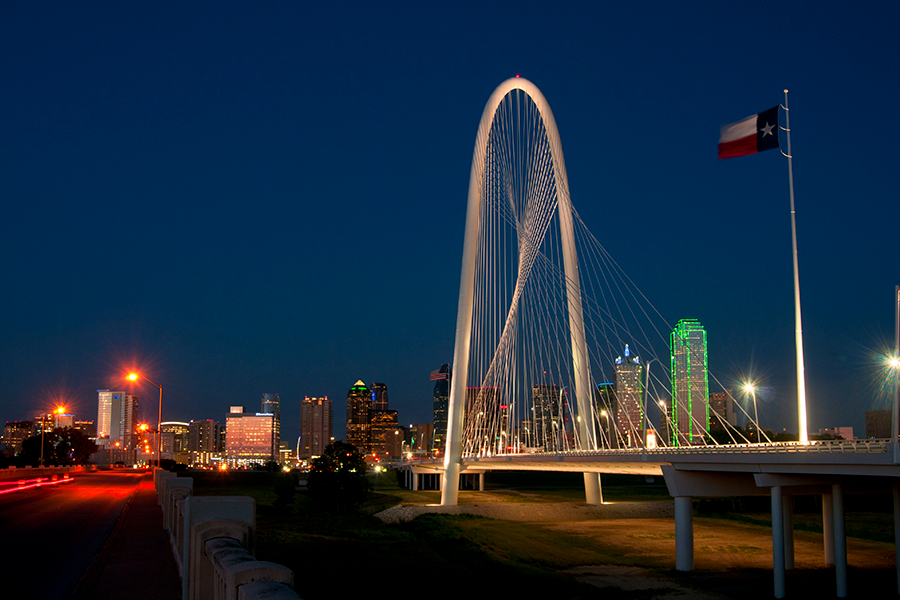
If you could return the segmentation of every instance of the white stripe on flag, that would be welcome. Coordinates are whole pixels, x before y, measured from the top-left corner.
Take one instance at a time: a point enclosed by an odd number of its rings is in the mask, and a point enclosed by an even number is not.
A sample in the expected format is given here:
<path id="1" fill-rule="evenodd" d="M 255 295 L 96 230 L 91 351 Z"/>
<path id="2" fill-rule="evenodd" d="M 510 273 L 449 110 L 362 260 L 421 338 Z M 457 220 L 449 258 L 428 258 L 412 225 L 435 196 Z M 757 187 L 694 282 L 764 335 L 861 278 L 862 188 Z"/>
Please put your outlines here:
<path id="1" fill-rule="evenodd" d="M 744 138 L 752 135 L 756 135 L 757 131 L 757 119 L 758 115 L 755 114 L 740 121 L 726 125 L 721 128 L 719 144 L 721 144 Z"/>

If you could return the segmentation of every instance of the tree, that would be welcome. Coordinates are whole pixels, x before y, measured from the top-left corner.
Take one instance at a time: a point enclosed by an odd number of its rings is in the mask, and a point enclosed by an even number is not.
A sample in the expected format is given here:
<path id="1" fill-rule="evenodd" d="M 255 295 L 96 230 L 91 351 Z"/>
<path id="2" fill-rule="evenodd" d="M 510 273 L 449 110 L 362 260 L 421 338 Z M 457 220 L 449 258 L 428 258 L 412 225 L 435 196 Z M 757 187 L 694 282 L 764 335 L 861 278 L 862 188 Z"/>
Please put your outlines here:
<path id="1" fill-rule="evenodd" d="M 327 509 L 339 513 L 344 513 L 365 501 L 371 486 L 366 476 L 366 464 L 364 458 L 353 445 L 338 441 L 327 446 L 322 456 L 313 459 L 307 483 L 307 488 L 311 497 Z"/>
<path id="2" fill-rule="evenodd" d="M 55 428 L 51 431 L 43 433 L 43 456 L 45 465 L 66 465 L 87 463 L 91 454 L 95 453 L 98 449 L 97 445 L 81 431 L 73 428 Z M 38 464 L 41 456 L 41 444 L 42 436 L 38 434 L 23 441 L 21 454 L 29 464 Z"/>

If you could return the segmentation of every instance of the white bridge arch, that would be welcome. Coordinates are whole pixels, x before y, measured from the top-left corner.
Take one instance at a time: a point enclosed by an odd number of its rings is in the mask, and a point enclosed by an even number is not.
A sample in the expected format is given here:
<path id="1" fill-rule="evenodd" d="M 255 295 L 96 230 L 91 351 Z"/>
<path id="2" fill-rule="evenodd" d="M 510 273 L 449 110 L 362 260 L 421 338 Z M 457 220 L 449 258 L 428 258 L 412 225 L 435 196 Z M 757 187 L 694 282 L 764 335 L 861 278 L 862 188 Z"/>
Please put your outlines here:
<path id="1" fill-rule="evenodd" d="M 476 290 L 475 279 L 484 228 L 486 193 L 486 166 L 492 161 L 502 161 L 503 182 L 492 182 L 503 187 L 505 195 L 514 195 L 512 179 L 523 186 L 520 206 L 534 214 L 521 214 L 511 197 L 509 218 L 516 222 L 516 270 L 515 286 L 507 305 L 503 326 L 496 341 L 498 349 L 488 369 L 496 368 L 498 350 L 512 343 L 511 322 L 517 317 L 523 292 L 554 211 L 558 214 L 560 248 L 565 280 L 561 283 L 565 291 L 571 366 L 578 415 L 576 436 L 579 449 L 596 449 L 589 357 L 586 347 L 581 290 L 573 229 L 572 206 L 560 138 L 553 114 L 544 96 L 534 84 L 526 79 L 515 76 L 498 85 L 486 104 L 478 130 L 471 168 L 450 399 L 441 504 L 452 505 L 457 503 L 462 454 L 463 430 L 466 407 Z M 533 107 L 534 113 L 523 115 L 522 103 L 517 103 L 509 128 L 517 127 L 516 122 L 538 118 L 536 139 L 513 143 L 512 158 L 493 152 L 499 129 L 505 126 L 497 120 L 499 107 L 512 95 Z M 586 501 L 594 504 L 602 502 L 599 475 L 585 472 Z M 538 186 L 552 197 L 549 203 L 533 203 Z M 529 174 L 517 173 L 523 168 L 540 172 L 540 183 Z M 525 146 L 540 148 L 530 154 Z"/>

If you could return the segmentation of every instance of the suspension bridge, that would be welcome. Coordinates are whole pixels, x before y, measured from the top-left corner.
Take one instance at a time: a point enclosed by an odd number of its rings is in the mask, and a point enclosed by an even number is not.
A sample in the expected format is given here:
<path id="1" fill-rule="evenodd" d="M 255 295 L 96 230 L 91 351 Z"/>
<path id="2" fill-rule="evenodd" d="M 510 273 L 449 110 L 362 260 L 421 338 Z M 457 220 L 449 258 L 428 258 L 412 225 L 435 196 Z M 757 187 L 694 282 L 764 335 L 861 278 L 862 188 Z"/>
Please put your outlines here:
<path id="1" fill-rule="evenodd" d="M 547 100 L 533 83 L 517 76 L 502 83 L 488 99 L 477 133 L 471 170 L 444 459 L 409 462 L 404 468 L 409 486 L 416 489 L 424 476 L 439 480 L 442 505 L 457 504 L 461 474 L 483 481 L 483 473 L 496 469 L 583 472 L 587 504 L 602 504 L 601 473 L 662 475 L 675 502 L 676 569 L 693 569 L 692 497 L 771 495 L 775 597 L 785 595 L 785 570 L 793 567 L 792 495 L 822 495 L 825 562 L 835 566 L 837 596 L 847 596 L 847 566 L 843 503 L 844 493 L 892 492 L 900 536 L 900 470 L 896 441 L 827 442 L 761 443 L 758 423 L 707 370 L 705 333 L 699 321 L 685 319 L 672 326 L 660 314 L 592 234 L 572 204 L 559 132 Z M 710 379 L 722 389 L 711 403 Z"/>

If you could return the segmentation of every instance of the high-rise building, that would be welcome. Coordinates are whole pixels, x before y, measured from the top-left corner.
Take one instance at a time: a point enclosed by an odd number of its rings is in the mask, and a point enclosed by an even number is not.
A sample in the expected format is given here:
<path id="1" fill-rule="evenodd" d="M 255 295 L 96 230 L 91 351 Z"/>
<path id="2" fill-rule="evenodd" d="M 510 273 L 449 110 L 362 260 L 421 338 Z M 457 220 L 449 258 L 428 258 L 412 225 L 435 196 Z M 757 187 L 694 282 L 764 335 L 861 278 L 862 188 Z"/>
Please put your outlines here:
<path id="1" fill-rule="evenodd" d="M 449 364 L 443 364 L 440 368 L 432 372 L 430 376 L 430 380 L 435 382 L 433 393 L 433 428 L 434 436 L 431 448 L 439 452 L 443 452 L 445 447 L 448 423 L 448 417 L 449 399 L 451 384 L 451 372 Z"/>
<path id="2" fill-rule="evenodd" d="M 319 397 L 311 397 L 305 396 L 301 403 L 301 430 L 299 448 L 299 459 L 308 460 L 314 457 L 322 455 L 326 446 L 331 442 L 332 432 L 332 405 L 327 396 Z"/>
<path id="3" fill-rule="evenodd" d="M 643 367 L 639 356 L 631 354 L 629 347 L 626 343 L 623 355 L 616 358 L 615 363 L 615 371 L 616 377 L 615 388 L 617 404 L 616 426 L 621 445 L 625 447 L 640 447 L 643 443 L 643 409 L 642 402 L 643 394 L 642 377 Z"/>
<path id="4" fill-rule="evenodd" d="M 4 428 L 2 442 L 6 445 L 5 454 L 12 456 L 18 454 L 22 449 L 22 442 L 26 439 L 31 436 L 32 427 L 34 423 L 31 421 L 15 421 L 11 422 L 7 421 Z"/>
<path id="5" fill-rule="evenodd" d="M 594 417 L 596 421 L 597 432 L 600 432 L 599 437 L 599 446 L 606 448 L 618 448 L 618 441 L 615 432 L 616 425 L 617 405 L 615 394 L 615 383 L 611 382 L 598 383 L 594 393 L 593 403 Z"/>
<path id="6" fill-rule="evenodd" d="M 123 391 L 98 390 L 98 417 L 97 436 L 99 445 L 111 448 L 130 449 L 134 443 L 134 436 L 138 407 L 138 397 Z"/>
<path id="7" fill-rule="evenodd" d="M 275 448 L 280 448 L 280 397 L 278 393 L 263 393 L 261 401 L 261 413 L 274 415 L 275 419 L 275 427 L 273 444 Z"/>
<path id="8" fill-rule="evenodd" d="M 370 423 L 371 393 L 362 380 L 358 380 L 350 389 L 347 396 L 347 442 L 356 447 L 361 454 L 369 454 L 371 449 L 371 427 Z"/>
<path id="9" fill-rule="evenodd" d="M 562 389 L 557 385 L 540 384 L 532 387 L 532 417 L 530 425 L 530 433 L 525 442 L 527 446 L 546 451 L 562 450 L 564 446 L 562 427 L 562 417 L 561 402 Z"/>
<path id="10" fill-rule="evenodd" d="M 372 383 L 372 410 L 377 411 L 384 410 L 388 410 L 388 393 L 386 384 L 382 383 Z"/>
<path id="11" fill-rule="evenodd" d="M 160 424 L 161 434 L 161 440 L 162 452 L 171 454 L 178 453 L 187 452 L 190 428 L 190 424 L 182 422 L 164 422 Z"/>
<path id="12" fill-rule="evenodd" d="M 891 430 L 892 426 L 891 409 L 885 410 L 865 411 L 865 430 L 867 439 L 888 439 L 892 437 Z"/>
<path id="13" fill-rule="evenodd" d="M 226 417 L 226 459 L 232 464 L 264 463 L 270 461 L 278 461 L 278 447 L 273 445 L 275 428 L 275 415 L 270 413 L 245 413 L 242 406 L 232 406 Z"/>
<path id="14" fill-rule="evenodd" d="M 731 388 L 721 392 L 714 392 L 709 394 L 710 417 L 709 426 L 709 431 L 714 432 L 726 430 L 737 426 L 737 415 L 735 411 L 734 400 Z"/>
<path id="15" fill-rule="evenodd" d="M 671 335 L 671 360 L 672 396 L 674 405 L 669 411 L 672 427 L 670 444 L 674 446 L 695 445 L 705 443 L 704 437 L 709 427 L 709 400 L 707 364 L 707 335 L 701 323 L 694 319 L 682 319 L 676 325 Z"/>
<path id="16" fill-rule="evenodd" d="M 371 412 L 370 421 L 371 443 L 371 454 L 381 460 L 398 458 L 400 457 L 403 438 L 398 422 L 398 410 L 385 409 Z"/>

